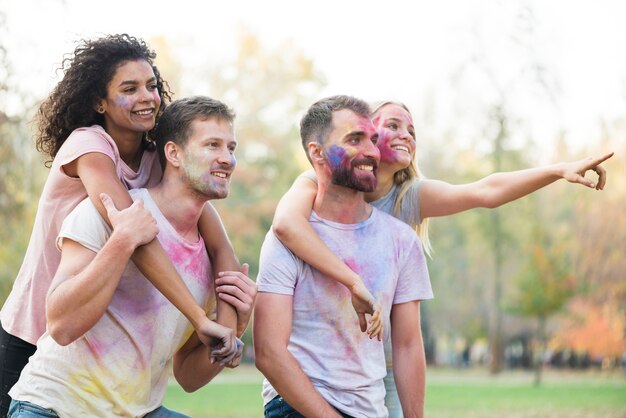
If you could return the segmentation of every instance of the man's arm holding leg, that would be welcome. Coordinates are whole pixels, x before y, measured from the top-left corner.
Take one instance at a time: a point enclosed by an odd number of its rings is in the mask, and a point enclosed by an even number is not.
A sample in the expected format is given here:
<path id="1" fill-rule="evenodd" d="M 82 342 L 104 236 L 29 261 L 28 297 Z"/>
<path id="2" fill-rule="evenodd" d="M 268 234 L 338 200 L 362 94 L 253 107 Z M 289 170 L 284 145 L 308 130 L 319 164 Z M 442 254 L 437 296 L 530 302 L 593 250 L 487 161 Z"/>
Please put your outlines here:
<path id="1" fill-rule="evenodd" d="M 237 330 L 236 337 L 241 338 L 249 323 L 255 303 L 257 292 L 257 284 L 248 277 L 249 267 L 247 263 L 244 263 L 240 272 L 220 272 L 215 282 L 217 295 L 218 298 L 228 303 L 236 309 L 237 313 Z"/>
<path id="2" fill-rule="evenodd" d="M 403 412 L 404 418 L 422 418 L 424 414 L 425 388 L 425 378 L 426 364 L 420 322 L 419 300 L 405 303 L 393 305 L 391 316 L 391 334 L 393 350 L 393 369 L 397 388 Z"/>
<path id="3" fill-rule="evenodd" d="M 265 376 L 275 389 L 286 402 L 303 415 L 310 417 L 340 417 L 337 411 L 319 394 L 301 368 L 298 362 L 287 349 L 292 327 L 292 310 L 293 296 L 261 292 L 257 296 L 254 318 L 254 330 L 253 328 L 256 366 Z"/>
<path id="4" fill-rule="evenodd" d="M 200 339 L 195 331 L 174 356 L 173 367 L 174 376 L 183 389 L 188 392 L 192 392 L 202 387 L 212 380 L 225 367 L 234 368 L 240 364 L 244 344 L 239 341 L 238 350 L 229 362 L 223 361 L 209 357 L 209 350 Z M 249 318 L 253 308 L 257 292 L 255 283 L 242 273 L 221 276 L 222 281 L 215 284 L 219 285 L 216 289 L 219 296 L 236 308 L 238 312 L 242 312 L 244 317 Z M 237 337 L 241 336 L 247 324 L 246 319 Z M 244 268 L 246 274 L 248 267 L 245 263 Z"/>
<path id="5" fill-rule="evenodd" d="M 208 383 L 225 367 L 223 363 L 219 361 L 213 361 L 209 354 L 210 349 L 201 342 L 196 332 L 194 332 L 183 346 L 177 352 L 174 356 L 173 363 L 173 374 L 180 386 L 187 392 L 194 392 Z"/>

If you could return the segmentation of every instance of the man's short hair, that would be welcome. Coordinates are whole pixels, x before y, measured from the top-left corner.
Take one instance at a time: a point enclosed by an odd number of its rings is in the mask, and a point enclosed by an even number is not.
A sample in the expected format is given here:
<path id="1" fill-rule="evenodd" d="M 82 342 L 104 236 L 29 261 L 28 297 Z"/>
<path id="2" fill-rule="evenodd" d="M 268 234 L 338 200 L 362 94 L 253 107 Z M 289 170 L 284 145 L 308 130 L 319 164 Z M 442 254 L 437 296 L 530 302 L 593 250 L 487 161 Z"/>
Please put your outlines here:
<path id="1" fill-rule="evenodd" d="M 232 123 L 235 117 L 234 111 L 225 104 L 215 99 L 205 96 L 193 96 L 181 99 L 173 102 L 165 109 L 158 122 L 155 132 L 155 140 L 162 167 L 165 168 L 165 158 L 164 147 L 167 142 L 171 141 L 182 147 L 184 147 L 192 132 L 192 122 L 197 119 L 204 120 L 215 118 L 221 121 L 226 121 Z"/>
<path id="2" fill-rule="evenodd" d="M 366 118 L 370 118 L 370 107 L 365 101 L 351 96 L 341 95 L 337 95 L 319 100 L 313 104 L 302 118 L 300 124 L 300 133 L 304 150 L 310 162 L 312 161 L 308 153 L 307 143 L 314 141 L 323 144 L 332 129 L 332 113 L 340 110 L 347 109 L 352 111 L 358 115 Z"/>

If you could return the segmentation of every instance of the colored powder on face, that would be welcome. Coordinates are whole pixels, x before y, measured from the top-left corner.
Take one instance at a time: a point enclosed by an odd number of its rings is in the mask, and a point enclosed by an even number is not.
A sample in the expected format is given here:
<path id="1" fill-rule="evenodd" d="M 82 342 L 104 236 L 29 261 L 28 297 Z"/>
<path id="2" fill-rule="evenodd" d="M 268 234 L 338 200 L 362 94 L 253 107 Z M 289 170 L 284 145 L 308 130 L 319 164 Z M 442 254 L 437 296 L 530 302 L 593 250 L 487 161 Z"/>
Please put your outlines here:
<path id="1" fill-rule="evenodd" d="M 207 160 L 212 160 L 214 159 L 221 163 L 222 165 L 224 160 L 222 156 L 217 157 L 216 151 L 213 150 L 206 147 L 203 147 L 202 151 L 204 156 Z M 227 164 L 232 167 L 235 167 L 237 163 L 237 160 L 234 154 L 230 153 L 229 155 L 228 162 Z"/>
<path id="2" fill-rule="evenodd" d="M 366 133 L 369 136 L 373 136 L 376 132 L 374 126 L 371 121 L 367 118 L 360 118 L 359 121 L 359 129 Z"/>
<path id="3" fill-rule="evenodd" d="M 191 153 L 185 150 L 185 154 L 186 158 L 183 160 L 181 160 L 181 167 L 185 173 L 185 175 L 193 188 L 197 190 L 203 190 L 206 188 L 206 184 L 209 179 L 206 178 L 208 173 L 207 174 Z"/>
<path id="4" fill-rule="evenodd" d="M 194 189 L 200 188 L 204 181 L 202 178 L 203 173 L 201 173 L 199 167 L 192 162 L 186 162 L 181 165 L 187 178 Z"/>
<path id="5" fill-rule="evenodd" d="M 158 91 L 155 91 L 152 95 L 153 99 L 155 103 L 155 108 L 156 106 L 155 113 L 160 108 L 161 102 L 161 98 L 159 95 Z"/>
<path id="6" fill-rule="evenodd" d="M 118 106 L 124 109 L 129 111 L 132 110 L 133 106 L 134 106 L 135 102 L 132 98 L 126 96 L 120 95 L 116 95 L 114 101 Z"/>
<path id="7" fill-rule="evenodd" d="M 216 160 L 216 156 L 215 151 L 206 150 L 199 156 L 190 149 L 184 149 L 185 159 L 181 161 L 181 168 L 184 172 L 190 186 L 195 190 L 211 198 L 224 198 L 228 193 L 228 186 L 217 180 L 208 167 L 211 165 L 211 161 Z M 230 161 L 233 168 L 236 163 L 234 155 L 230 154 Z"/>
<path id="8" fill-rule="evenodd" d="M 357 153 L 358 151 L 353 147 L 347 147 L 346 150 L 346 155 L 349 159 L 350 158 L 354 157 Z"/>
<path id="9" fill-rule="evenodd" d="M 352 157 L 347 150 L 339 146 L 333 145 L 328 148 L 326 152 L 332 177 L 331 180 L 333 184 L 350 188 L 358 191 L 369 192 L 374 190 L 376 186 L 376 179 L 372 175 L 367 178 L 357 175 L 354 167 L 360 164 L 369 164 L 373 160 L 369 158 L 357 158 L 355 153 Z M 358 152 L 354 147 L 349 147 L 354 151 Z"/>
<path id="10" fill-rule="evenodd" d="M 385 130 L 381 130 L 379 134 L 379 138 L 377 144 L 377 146 L 380 152 L 380 161 L 395 161 L 396 157 L 396 152 L 389 147 L 389 141 L 391 137 Z"/>
<path id="11" fill-rule="evenodd" d="M 341 147 L 335 145 L 331 145 L 327 150 L 326 155 L 327 153 L 329 163 L 332 169 L 336 169 L 340 167 L 346 155 L 346 151 Z"/>

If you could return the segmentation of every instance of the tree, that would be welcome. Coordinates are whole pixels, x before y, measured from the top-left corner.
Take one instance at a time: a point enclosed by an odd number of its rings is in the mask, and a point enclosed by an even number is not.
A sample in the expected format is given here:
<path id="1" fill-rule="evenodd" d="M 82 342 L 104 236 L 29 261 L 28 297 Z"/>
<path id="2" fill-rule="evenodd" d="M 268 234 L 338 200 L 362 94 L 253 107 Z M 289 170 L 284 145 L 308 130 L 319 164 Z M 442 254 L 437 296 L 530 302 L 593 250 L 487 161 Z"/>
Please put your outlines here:
<path id="1" fill-rule="evenodd" d="M 181 45 L 171 46 L 162 37 L 150 41 L 158 47 L 158 65 L 164 77 L 174 89 L 177 85 L 176 98 L 194 94 L 205 94 L 223 101 L 236 111 L 235 129 L 238 146 L 235 154 L 238 160 L 237 167 L 232 179 L 229 197 L 222 201 L 214 201 L 228 230 L 237 254 L 242 262 L 250 263 L 250 276 L 255 278 L 258 268 L 258 254 L 265 235 L 270 228 L 276 204 L 298 174 L 310 167 L 301 145 L 298 126 L 299 116 L 318 96 L 325 83 L 324 78 L 315 67 L 313 61 L 288 42 L 272 48 L 264 46 L 252 32 L 242 28 L 237 40 L 233 58 L 220 61 L 219 66 L 210 61 L 211 51 L 203 51 L 202 44 L 192 46 L 196 56 L 207 56 L 207 62 L 194 67 L 185 66 L 183 58 L 176 57 L 174 51 L 185 49 Z"/>
<path id="2" fill-rule="evenodd" d="M 588 354 L 597 360 L 603 359 L 607 363 L 626 352 L 626 260 L 626 219 L 624 215 L 624 202 L 626 198 L 626 169 L 622 161 L 614 157 L 604 164 L 608 171 L 608 180 L 604 191 L 598 195 L 589 195 L 587 190 L 563 191 L 553 200 L 563 203 L 560 212 L 562 218 L 568 219 L 572 238 L 566 241 L 572 261 L 572 270 L 576 272 L 577 294 L 568 305 L 567 314 L 561 316 L 553 343 L 557 346 Z M 600 149 L 615 151 L 617 156 L 626 153 L 626 118 L 613 122 Z M 562 144 L 557 151 L 561 154 L 570 155 L 569 149 Z M 571 156 L 576 158 L 599 153 L 594 150 Z"/>
<path id="3" fill-rule="evenodd" d="M 509 312 L 519 316 L 535 318 L 538 324 L 536 335 L 539 345 L 538 353 L 535 353 L 535 372 L 534 385 L 540 385 L 543 365 L 548 339 L 546 331 L 547 320 L 562 309 L 574 293 L 574 281 L 569 269 L 569 264 L 563 244 L 552 244 L 545 231 L 537 223 L 533 241 L 530 247 L 530 256 L 522 272 L 514 278 L 515 289 L 506 304 Z"/>
<path id="4" fill-rule="evenodd" d="M 0 231 L 0 303 L 3 303 L 9 292 L 23 258 L 36 211 L 37 197 L 41 189 L 45 172 L 42 160 L 38 156 L 31 138 L 26 120 L 32 106 L 28 105 L 31 101 L 21 94 L 13 81 L 11 67 L 8 61 L 6 46 L 0 43 L 0 138 L 2 139 L 0 149 L 0 223 L 2 227 Z M 6 29 L 4 13 L 0 9 L 0 39 L 5 39 Z M 9 102 L 24 110 L 16 116 L 9 114 Z"/>
<path id="5" fill-rule="evenodd" d="M 519 257 L 518 248 L 523 245 L 528 217 L 525 200 L 492 210 L 478 209 L 448 217 L 433 219 L 431 223 L 431 236 L 435 252 L 430 263 L 431 276 L 436 295 L 443 295 L 428 304 L 433 308 L 432 320 L 435 333 L 460 337 L 470 342 L 490 338 L 491 364 L 499 371 L 502 366 L 504 339 L 501 335 L 505 319 L 501 300 L 510 284 L 506 279 L 514 274 L 523 258 Z M 433 147 L 439 150 L 426 153 L 429 164 L 427 174 L 435 178 L 441 178 L 454 184 L 469 183 L 494 171 L 494 166 L 503 171 L 519 169 L 528 165 L 524 160 L 522 150 L 512 148 L 509 141 L 508 120 L 503 109 L 497 107 L 490 113 L 489 126 L 485 135 L 498 144 L 488 153 L 480 153 L 475 150 L 459 150 L 446 139 L 436 141 Z M 494 351 L 499 354 L 494 361 Z M 500 344 L 491 343 L 496 339 Z"/>
<path id="6" fill-rule="evenodd" d="M 517 10 L 511 21 L 512 25 L 505 42 L 491 42 L 492 38 L 489 34 L 482 34 L 478 24 L 475 33 L 475 43 L 483 48 L 471 52 L 467 62 L 462 63 L 453 79 L 453 83 L 469 82 L 459 87 L 474 90 L 467 94 L 472 103 L 462 109 L 472 119 L 471 126 L 485 126 L 485 132 L 478 133 L 483 139 L 475 138 L 480 145 L 473 145 L 479 149 L 483 147 L 490 151 L 484 155 L 491 161 L 489 172 L 522 168 L 523 149 L 513 142 L 528 142 L 528 138 L 523 139 L 523 125 L 517 121 L 523 108 L 515 108 L 520 98 L 538 100 L 540 97 L 529 97 L 537 86 L 541 96 L 554 100 L 558 88 L 534 52 L 535 36 L 534 30 L 537 23 L 530 7 L 525 4 L 513 7 Z M 519 257 L 514 257 L 516 246 L 524 239 L 519 235 L 523 229 L 511 227 L 512 220 L 517 223 L 517 218 L 504 215 L 510 208 L 499 208 L 491 211 L 487 218 L 481 212 L 477 225 L 483 232 L 481 239 L 490 244 L 480 258 L 490 258 L 492 266 L 488 267 L 480 260 L 481 265 L 487 268 L 488 273 L 480 272 L 485 288 L 489 287 L 488 292 L 492 303 L 488 310 L 490 353 L 490 370 L 492 374 L 499 373 L 503 367 L 504 351 L 504 337 L 503 324 L 505 320 L 502 304 L 502 299 L 506 292 L 505 280 L 519 263 Z M 523 59 L 513 66 L 498 57 L 510 54 L 514 49 Z M 486 54 L 487 48 L 498 48 L 501 54 Z"/>
<path id="7" fill-rule="evenodd" d="M 308 167 L 299 136 L 298 115 L 312 103 L 324 84 L 323 77 L 316 72 L 313 62 L 289 44 L 282 45 L 274 49 L 265 49 L 252 33 L 242 33 L 235 61 L 225 67 L 211 69 L 208 75 L 212 94 L 233 106 L 238 115 L 235 124 L 239 143 L 237 153 L 239 162 L 233 181 L 229 198 L 216 203 L 231 234 L 236 251 L 242 260 L 250 263 L 252 274 L 256 274 L 258 267 L 258 256 L 263 239 L 271 224 L 276 204 L 298 174 Z"/>

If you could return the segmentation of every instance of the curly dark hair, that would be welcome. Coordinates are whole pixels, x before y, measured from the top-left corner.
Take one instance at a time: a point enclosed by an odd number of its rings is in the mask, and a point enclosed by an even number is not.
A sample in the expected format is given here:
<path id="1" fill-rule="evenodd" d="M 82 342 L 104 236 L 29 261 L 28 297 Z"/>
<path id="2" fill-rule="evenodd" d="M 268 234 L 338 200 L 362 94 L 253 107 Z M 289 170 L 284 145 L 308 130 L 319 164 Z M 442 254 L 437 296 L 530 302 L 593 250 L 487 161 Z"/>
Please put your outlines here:
<path id="1" fill-rule="evenodd" d="M 167 83 L 163 80 L 154 62 L 156 54 L 144 41 L 126 34 L 107 35 L 95 40 L 82 40 L 71 55 L 64 58 L 59 69 L 64 72 L 64 76 L 41 105 L 37 113 L 38 131 L 36 142 L 37 150 L 50 156 L 50 160 L 45 162 L 48 166 L 66 139 L 75 129 L 96 124 L 104 126 L 104 117 L 94 109 L 99 99 L 106 97 L 108 84 L 112 79 L 117 69 L 127 61 L 144 60 L 150 64 L 157 80 L 157 86 L 162 104 L 156 116 L 157 121 L 170 99 L 172 94 Z M 154 150 L 154 143 L 147 138 L 152 137 L 152 131 L 143 137 L 144 148 Z"/>

